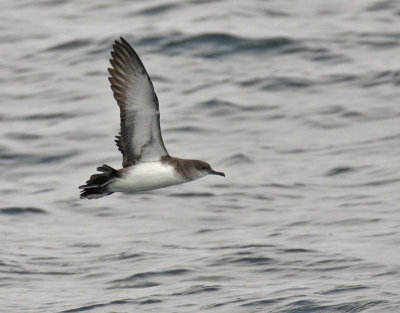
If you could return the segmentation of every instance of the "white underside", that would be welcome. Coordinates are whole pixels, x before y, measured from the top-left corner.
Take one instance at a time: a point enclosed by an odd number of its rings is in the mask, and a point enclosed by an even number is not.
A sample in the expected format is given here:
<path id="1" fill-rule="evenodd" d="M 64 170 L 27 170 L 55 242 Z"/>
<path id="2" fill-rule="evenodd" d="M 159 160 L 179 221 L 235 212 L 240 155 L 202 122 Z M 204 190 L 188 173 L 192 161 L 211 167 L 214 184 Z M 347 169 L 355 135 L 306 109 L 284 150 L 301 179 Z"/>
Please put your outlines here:
<path id="1" fill-rule="evenodd" d="M 109 185 L 108 190 L 112 192 L 137 193 L 137 192 L 146 191 L 162 188 L 187 182 L 188 181 L 184 179 L 177 174 L 172 166 L 158 162 L 143 162 L 135 165 L 127 169 L 127 170 L 121 178 L 116 179 Z"/>

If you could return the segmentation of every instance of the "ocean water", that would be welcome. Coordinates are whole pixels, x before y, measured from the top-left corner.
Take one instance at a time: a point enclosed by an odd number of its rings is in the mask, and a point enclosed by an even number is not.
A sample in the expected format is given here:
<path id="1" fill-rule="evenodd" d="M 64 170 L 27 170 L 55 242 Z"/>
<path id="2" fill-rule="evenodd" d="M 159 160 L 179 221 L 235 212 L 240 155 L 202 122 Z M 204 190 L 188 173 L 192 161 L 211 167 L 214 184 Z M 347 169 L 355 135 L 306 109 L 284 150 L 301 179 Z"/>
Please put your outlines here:
<path id="1" fill-rule="evenodd" d="M 400 312 L 400 5 L 398 1 L 359 0 L 193 1 L 161 0 L 142 1 L 2 0 L 0 4 L 0 312 L 383 312 Z M 107 80 L 107 66 L 113 41 L 123 35 L 138 52 L 152 78 L 160 103 L 163 137 L 170 155 L 207 160 L 215 169 L 226 172 L 226 177 L 207 177 L 192 183 L 135 195 L 114 194 L 100 200 L 80 200 L 78 188 L 103 163 L 119 168 L 122 161 L 113 141 L 119 127 L 119 113 Z"/>

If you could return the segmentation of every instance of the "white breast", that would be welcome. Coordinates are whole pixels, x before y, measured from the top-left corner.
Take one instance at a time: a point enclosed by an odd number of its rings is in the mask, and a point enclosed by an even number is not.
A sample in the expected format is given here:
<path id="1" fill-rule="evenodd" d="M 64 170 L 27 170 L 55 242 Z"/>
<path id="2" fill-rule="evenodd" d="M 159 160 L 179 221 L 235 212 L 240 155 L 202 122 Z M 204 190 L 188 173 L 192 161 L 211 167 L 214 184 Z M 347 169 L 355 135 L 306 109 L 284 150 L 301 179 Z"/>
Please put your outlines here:
<path id="1" fill-rule="evenodd" d="M 176 174 L 174 168 L 170 165 L 159 162 L 142 162 L 127 169 L 122 178 L 118 178 L 112 183 L 110 185 L 108 189 L 113 192 L 118 192 L 133 193 L 167 187 L 173 185 L 180 184 L 187 181 Z"/>

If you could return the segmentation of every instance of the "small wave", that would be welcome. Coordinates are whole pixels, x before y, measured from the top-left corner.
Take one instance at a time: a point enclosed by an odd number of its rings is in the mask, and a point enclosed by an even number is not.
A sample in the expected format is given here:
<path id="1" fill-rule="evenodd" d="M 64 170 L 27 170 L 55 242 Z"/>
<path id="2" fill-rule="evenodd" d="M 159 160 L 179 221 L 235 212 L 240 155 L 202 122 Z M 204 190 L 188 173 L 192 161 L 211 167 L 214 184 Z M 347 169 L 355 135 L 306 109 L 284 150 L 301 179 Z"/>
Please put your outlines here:
<path id="1" fill-rule="evenodd" d="M 366 289 L 368 289 L 368 287 L 361 285 L 355 285 L 351 286 L 336 286 L 335 288 L 320 292 L 320 294 L 325 295 L 327 295 L 339 293 L 351 291 L 356 291 Z"/>
<path id="2" fill-rule="evenodd" d="M 325 175 L 328 176 L 335 176 L 340 175 L 351 172 L 354 172 L 355 169 L 351 167 L 347 167 L 343 166 L 344 167 L 337 167 L 333 168 L 326 173 Z"/>
<path id="3" fill-rule="evenodd" d="M 109 283 L 133 282 L 131 281 L 133 281 L 145 279 L 152 277 L 173 276 L 177 276 L 186 274 L 190 272 L 189 270 L 185 269 L 173 269 L 175 270 L 170 270 L 154 272 L 144 272 L 135 274 L 123 279 L 115 280 L 114 280 Z"/>
<path id="4" fill-rule="evenodd" d="M 270 77 L 254 78 L 246 80 L 239 82 L 239 85 L 243 87 L 256 87 L 260 90 L 275 91 L 290 89 L 302 89 L 311 87 L 349 83 L 360 81 L 360 77 L 355 75 L 341 74 L 335 75 L 329 75 L 317 80 L 312 80 L 308 78 L 304 77 L 296 77 L 284 76 Z"/>
<path id="5" fill-rule="evenodd" d="M 309 312 L 346 312 L 351 313 L 362 312 L 367 310 L 375 306 L 386 303 L 382 300 L 374 301 L 359 301 L 345 302 L 333 305 L 321 305 L 314 301 L 306 300 L 300 300 L 288 304 L 288 308 L 283 311 L 286 313 Z M 380 311 L 384 312 L 384 310 L 377 310 Z"/>
<path id="6" fill-rule="evenodd" d="M 84 306 L 74 309 L 67 310 L 63 311 L 60 312 L 63 313 L 73 313 L 78 312 L 89 311 L 98 308 L 109 306 L 119 305 L 128 304 L 132 302 L 133 301 L 121 300 L 117 300 L 106 303 L 102 303 Z"/>
<path id="7" fill-rule="evenodd" d="M 363 78 L 361 80 L 360 86 L 366 88 L 375 87 L 383 85 L 390 84 L 396 86 L 400 85 L 400 71 L 396 70 L 390 70 L 386 71 L 383 71 L 367 75 Z"/>
<path id="8" fill-rule="evenodd" d="M 301 253 L 314 253 L 315 251 L 307 249 L 299 248 L 293 248 L 289 249 L 284 249 L 280 251 L 280 252 L 284 254 Z"/>
<path id="9" fill-rule="evenodd" d="M 289 89 L 293 89 L 306 88 L 317 85 L 318 83 L 303 77 L 274 77 L 274 78 L 267 79 L 265 83 L 261 88 L 262 90 L 271 91 L 277 91 Z"/>
<path id="10" fill-rule="evenodd" d="M 219 281 L 230 281 L 231 279 L 231 277 L 219 275 L 204 275 L 206 276 L 201 275 L 203 276 L 198 276 L 191 279 L 191 281 L 202 282 L 206 282 L 204 281 L 210 282 L 210 281 L 214 282 Z"/>
<path id="11" fill-rule="evenodd" d="M 371 181 L 364 183 L 358 185 L 360 186 L 380 186 L 389 185 L 391 184 L 400 182 L 400 178 L 395 178 L 393 179 L 386 179 Z"/>
<path id="12" fill-rule="evenodd" d="M 36 134 L 28 133 L 10 132 L 11 133 L 6 133 L 5 136 L 6 138 L 10 138 L 14 140 L 27 141 L 32 141 L 37 140 L 42 138 L 42 136 Z"/>
<path id="13" fill-rule="evenodd" d="M 2 155 L 3 162 L 2 163 L 12 162 L 16 162 L 18 163 L 22 162 L 26 165 L 30 164 L 49 163 L 59 162 L 70 158 L 79 154 L 77 151 L 70 151 L 72 152 L 60 153 L 62 154 L 44 155 L 38 155 L 19 153 L 6 153 Z"/>
<path id="14" fill-rule="evenodd" d="M 215 266 L 225 266 L 228 264 L 238 264 L 246 266 L 251 266 L 255 265 L 257 266 L 269 264 L 272 264 L 276 261 L 272 258 L 260 256 L 245 256 L 247 257 L 239 256 L 228 256 L 230 257 L 225 257 L 221 258 L 212 264 Z"/>
<path id="15" fill-rule="evenodd" d="M 272 17 L 288 17 L 291 15 L 281 10 L 274 9 L 267 9 L 264 11 L 267 16 Z"/>
<path id="16" fill-rule="evenodd" d="M 391 10 L 395 8 L 396 8 L 396 2 L 394 1 L 378 1 L 378 2 L 371 5 L 366 8 L 366 11 L 374 11 Z"/>
<path id="17" fill-rule="evenodd" d="M 58 113 L 40 114 L 35 114 L 27 116 L 23 119 L 30 121 L 28 120 L 42 120 L 59 119 L 63 120 L 73 118 L 77 115 L 70 113 L 60 113 L 62 112 Z"/>
<path id="18" fill-rule="evenodd" d="M 243 112 L 263 111 L 270 110 L 275 108 L 274 106 L 260 105 L 240 105 L 229 101 L 216 99 L 211 99 L 202 102 L 198 104 L 199 108 L 202 112 L 211 111 L 213 115 L 219 115 L 219 116 L 223 115 L 225 116 L 231 114 Z"/>
<path id="19" fill-rule="evenodd" d="M 82 243 L 84 242 L 80 243 L 71 244 L 69 247 L 78 248 L 97 248 L 101 247 L 101 244 L 87 243 Z"/>
<path id="20" fill-rule="evenodd" d="M 241 304 L 241 306 L 246 307 L 251 306 L 251 307 L 255 306 L 256 307 L 265 308 L 266 305 L 269 305 L 277 303 L 286 299 L 288 298 L 274 298 L 272 299 L 268 299 L 253 301 L 248 302 Z"/>
<path id="21" fill-rule="evenodd" d="M 212 99 L 200 103 L 199 105 L 202 107 L 207 108 L 231 108 L 238 109 L 239 107 L 239 106 L 233 103 L 228 101 L 224 101 L 216 99 Z"/>
<path id="22" fill-rule="evenodd" d="M 152 280 L 155 279 L 167 276 L 177 276 L 186 274 L 191 271 L 184 269 L 174 269 L 176 270 L 171 270 L 155 272 L 144 272 L 135 274 L 123 279 L 115 280 L 108 282 L 113 285 L 108 289 L 119 289 L 140 288 L 148 288 L 160 285 L 161 283 L 157 281 Z"/>
<path id="23" fill-rule="evenodd" d="M 280 76 L 282 77 L 270 77 L 251 79 L 243 81 L 239 83 L 241 86 L 246 87 L 253 86 L 258 87 L 259 90 L 274 91 L 279 91 L 289 89 L 295 89 L 306 88 L 316 86 L 321 82 L 313 81 L 304 77 L 286 77 Z M 266 108 L 272 108 L 271 107 Z"/>
<path id="24" fill-rule="evenodd" d="M 71 40 L 67 41 L 61 43 L 48 48 L 45 50 L 43 51 L 48 52 L 58 51 L 62 50 L 63 51 L 67 50 L 71 50 L 83 47 L 88 46 L 91 44 L 90 40 L 76 39 L 75 40 Z"/>
<path id="25" fill-rule="evenodd" d="M 359 76 L 357 75 L 352 74 L 348 74 L 342 73 L 344 74 L 334 74 L 326 76 L 325 82 L 323 83 L 328 84 L 333 84 L 346 83 L 355 81 L 359 79 Z"/>
<path id="26" fill-rule="evenodd" d="M 22 276 L 30 275 L 39 276 L 45 275 L 54 276 L 72 276 L 77 274 L 77 272 L 71 271 L 70 272 L 64 271 L 46 271 L 28 270 L 24 268 L 20 267 L 18 267 L 18 268 L 14 266 L 14 267 L 8 270 L 1 270 L 0 272 L 4 273 L 21 275 Z"/>
<path id="27" fill-rule="evenodd" d="M 300 45 L 300 43 L 295 40 L 283 37 L 279 37 L 255 39 L 244 38 L 226 33 L 210 33 L 206 34 L 203 34 L 191 36 L 180 36 L 181 38 L 171 40 L 165 43 L 163 48 L 167 51 L 185 50 L 185 52 L 196 50 L 196 55 L 208 58 L 212 58 L 227 54 L 249 52 L 253 52 L 264 53 L 272 50 L 279 50 L 280 53 L 288 53 L 293 52 L 293 49 L 302 50 L 307 49 Z"/>
<path id="28" fill-rule="evenodd" d="M 347 62 L 351 62 L 351 59 L 343 54 L 333 53 L 330 51 L 326 51 L 322 49 L 318 49 L 309 52 L 313 52 L 308 56 L 312 61 L 319 62 L 329 62 L 335 64 L 343 63 Z"/>
<path id="29" fill-rule="evenodd" d="M 176 292 L 171 295 L 175 295 L 173 296 L 191 295 L 198 294 L 208 292 L 212 292 L 217 291 L 221 289 L 220 287 L 215 285 L 213 286 L 208 286 L 201 285 L 197 286 L 193 286 L 186 290 L 181 292 Z"/>
<path id="30" fill-rule="evenodd" d="M 248 156 L 242 153 L 238 153 L 222 160 L 222 164 L 227 165 L 231 165 L 248 164 L 253 163 L 253 160 Z"/>
<path id="31" fill-rule="evenodd" d="M 322 115 L 337 115 L 340 117 L 349 118 L 362 116 L 362 113 L 355 111 L 349 110 L 343 106 L 341 105 L 329 105 L 325 107 L 318 110 L 317 111 L 316 113 Z"/>
<path id="32" fill-rule="evenodd" d="M 107 289 L 132 289 L 139 288 L 137 289 L 145 288 L 149 288 L 159 286 L 160 284 L 156 282 L 138 282 L 140 283 L 130 284 L 119 284 L 115 286 L 110 287 Z"/>
<path id="33" fill-rule="evenodd" d="M 189 192 L 187 193 L 173 193 L 168 195 L 171 197 L 180 197 L 184 198 L 199 197 L 212 197 L 216 195 L 213 193 L 206 193 L 208 192 L 201 193 Z"/>
<path id="34" fill-rule="evenodd" d="M 366 32 L 364 33 L 354 33 L 353 36 L 356 37 L 355 41 L 360 45 L 366 46 L 374 50 L 389 49 L 398 47 L 400 44 L 400 32 Z"/>
<path id="35" fill-rule="evenodd" d="M 53 7 L 65 4 L 71 2 L 68 0 L 54 0 L 50 1 L 38 1 L 34 3 L 31 4 L 32 6 L 36 5 L 35 6 L 49 7 Z M 24 6 L 28 5 L 31 3 L 24 3 Z"/>
<path id="36" fill-rule="evenodd" d="M 368 187 L 372 187 L 389 185 L 400 182 L 400 177 L 396 177 L 398 178 L 392 178 L 376 180 L 368 181 L 360 183 L 350 184 L 344 184 L 336 187 L 345 188 L 351 188 Z M 376 202 L 374 202 L 369 202 L 369 204 L 372 204 Z"/>
<path id="37" fill-rule="evenodd" d="M 176 3 L 170 3 L 168 4 L 164 4 L 158 5 L 143 9 L 138 12 L 136 12 L 140 15 L 157 15 L 165 13 L 178 7 L 180 6 Z"/>
<path id="38" fill-rule="evenodd" d="M 300 183 L 286 184 L 274 183 L 271 183 L 267 184 L 262 184 L 262 187 L 272 188 L 287 189 L 295 189 L 302 188 L 306 186 L 304 183 Z M 297 153 L 299 152 L 294 152 Z"/>
<path id="39" fill-rule="evenodd" d="M 133 253 L 124 252 L 113 255 L 107 255 L 100 257 L 100 260 L 109 261 L 120 260 L 135 259 L 143 256 L 142 254 L 134 253 Z"/>
<path id="40" fill-rule="evenodd" d="M 180 127 L 170 127 L 164 131 L 168 132 L 191 133 L 201 134 L 199 133 L 204 133 L 205 131 L 204 129 L 199 127 L 193 126 L 182 126 Z"/>
<path id="41" fill-rule="evenodd" d="M 328 272 L 341 270 L 348 269 L 352 268 L 354 265 L 354 263 L 359 264 L 362 260 L 363 259 L 355 258 L 341 258 L 337 257 L 339 258 L 328 258 L 311 262 L 308 266 L 312 271 L 319 272 Z"/>
<path id="42" fill-rule="evenodd" d="M 0 208 L 0 214 L 11 215 L 30 214 L 46 214 L 48 213 L 44 210 L 39 208 L 31 207 L 8 207 L 4 208 Z"/>

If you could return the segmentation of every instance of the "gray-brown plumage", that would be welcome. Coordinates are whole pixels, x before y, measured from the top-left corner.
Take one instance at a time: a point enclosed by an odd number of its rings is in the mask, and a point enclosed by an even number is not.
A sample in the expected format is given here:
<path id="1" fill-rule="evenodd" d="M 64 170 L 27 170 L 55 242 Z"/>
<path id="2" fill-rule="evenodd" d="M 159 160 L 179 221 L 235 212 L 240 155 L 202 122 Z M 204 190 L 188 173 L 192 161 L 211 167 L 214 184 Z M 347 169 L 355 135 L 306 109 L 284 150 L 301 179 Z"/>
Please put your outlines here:
<path id="1" fill-rule="evenodd" d="M 160 124 L 159 102 L 150 78 L 142 62 L 136 53 L 126 40 L 122 38 L 114 43 L 110 61 L 113 68 L 109 68 L 111 88 L 120 109 L 120 132 L 115 141 L 117 146 L 123 157 L 122 169 L 116 170 L 106 164 L 98 168 L 99 174 L 92 175 L 85 185 L 81 186 L 81 197 L 90 199 L 99 198 L 117 191 L 131 193 L 161 188 L 194 180 L 209 174 L 225 176 L 224 173 L 214 171 L 209 164 L 203 161 L 183 159 L 169 156 L 162 139 Z"/>
<path id="2" fill-rule="evenodd" d="M 225 176 L 224 174 L 219 172 L 213 171 L 210 165 L 204 161 L 188 159 L 176 158 L 178 157 L 165 156 L 160 160 L 164 163 L 174 167 L 176 171 L 186 179 L 190 181 L 195 174 L 192 172 L 197 171 L 210 171 L 210 174 L 214 174 L 218 175 Z"/>

